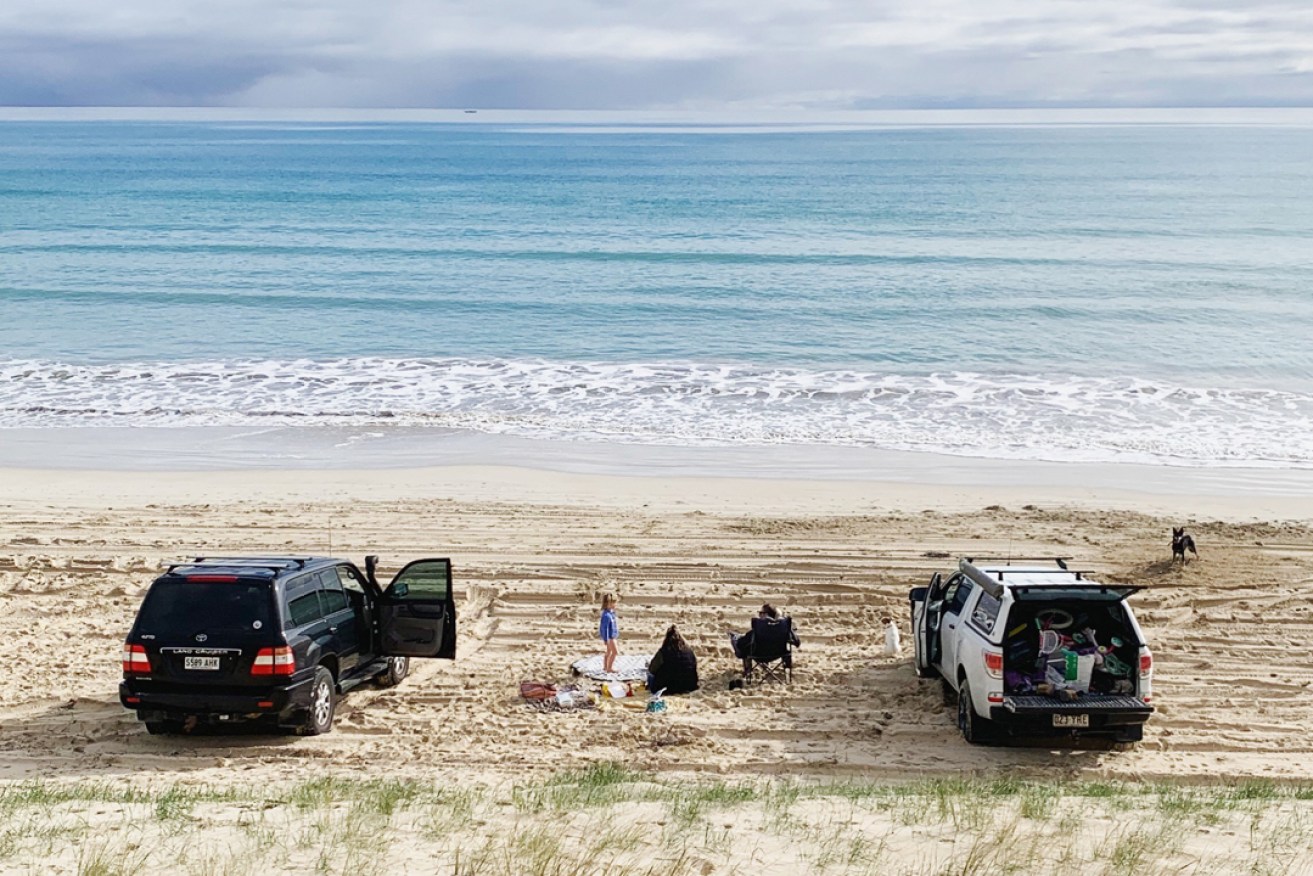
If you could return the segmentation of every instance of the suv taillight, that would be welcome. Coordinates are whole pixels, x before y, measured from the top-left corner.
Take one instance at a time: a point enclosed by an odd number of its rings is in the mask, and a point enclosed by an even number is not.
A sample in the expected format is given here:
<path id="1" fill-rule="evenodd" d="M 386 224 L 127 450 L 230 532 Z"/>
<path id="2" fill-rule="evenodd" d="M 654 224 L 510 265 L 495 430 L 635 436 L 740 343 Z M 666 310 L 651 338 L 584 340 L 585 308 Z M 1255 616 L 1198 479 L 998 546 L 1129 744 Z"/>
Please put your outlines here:
<path id="1" fill-rule="evenodd" d="M 292 675 L 295 670 L 295 659 L 291 648 L 284 646 L 272 648 L 262 648 L 258 651 L 251 668 L 251 675 L 271 675 L 275 676 Z"/>
<path id="2" fill-rule="evenodd" d="M 985 667 L 988 675 L 995 678 L 1001 678 L 1003 670 L 1003 656 L 1001 652 L 986 650 L 983 653 Z"/>
<path id="3" fill-rule="evenodd" d="M 1139 674 L 1142 676 L 1150 675 L 1152 671 L 1153 660 L 1151 652 L 1146 649 L 1140 653 L 1140 659 Z"/>
<path id="4" fill-rule="evenodd" d="M 123 649 L 122 666 L 124 674 L 151 674 L 151 667 L 148 655 L 144 646 L 137 644 L 125 644 Z"/>

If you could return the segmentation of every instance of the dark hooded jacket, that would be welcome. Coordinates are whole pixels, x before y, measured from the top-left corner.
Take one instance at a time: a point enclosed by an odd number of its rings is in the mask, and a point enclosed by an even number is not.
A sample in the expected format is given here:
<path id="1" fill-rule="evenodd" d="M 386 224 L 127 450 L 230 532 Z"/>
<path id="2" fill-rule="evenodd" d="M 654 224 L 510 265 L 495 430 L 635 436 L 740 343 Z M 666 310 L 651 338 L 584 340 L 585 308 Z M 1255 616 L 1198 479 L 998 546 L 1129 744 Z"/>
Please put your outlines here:
<path id="1" fill-rule="evenodd" d="M 697 669 L 697 659 L 691 648 L 680 649 L 664 644 L 649 663 L 648 670 L 652 677 L 652 682 L 649 689 L 652 694 L 664 689 L 666 693 L 673 694 L 689 693 L 697 689 L 699 685 Z"/>

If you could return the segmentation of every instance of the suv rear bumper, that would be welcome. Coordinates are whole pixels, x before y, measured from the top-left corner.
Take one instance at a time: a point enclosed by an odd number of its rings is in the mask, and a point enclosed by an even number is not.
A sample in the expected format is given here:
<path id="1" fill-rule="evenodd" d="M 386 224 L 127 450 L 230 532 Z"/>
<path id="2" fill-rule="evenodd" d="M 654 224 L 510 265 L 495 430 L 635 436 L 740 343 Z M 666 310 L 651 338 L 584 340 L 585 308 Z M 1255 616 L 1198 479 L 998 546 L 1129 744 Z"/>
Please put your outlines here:
<path id="1" fill-rule="evenodd" d="M 234 692 L 232 688 L 215 691 L 192 688 L 181 690 L 165 688 L 146 680 L 124 680 L 120 685 L 120 702 L 125 708 L 137 711 L 139 718 L 146 721 L 147 715 L 167 717 L 200 716 L 227 716 L 227 720 L 241 720 L 257 718 L 275 718 L 281 721 L 308 708 L 314 676 L 301 681 L 274 687 L 259 687 L 247 692 Z"/>

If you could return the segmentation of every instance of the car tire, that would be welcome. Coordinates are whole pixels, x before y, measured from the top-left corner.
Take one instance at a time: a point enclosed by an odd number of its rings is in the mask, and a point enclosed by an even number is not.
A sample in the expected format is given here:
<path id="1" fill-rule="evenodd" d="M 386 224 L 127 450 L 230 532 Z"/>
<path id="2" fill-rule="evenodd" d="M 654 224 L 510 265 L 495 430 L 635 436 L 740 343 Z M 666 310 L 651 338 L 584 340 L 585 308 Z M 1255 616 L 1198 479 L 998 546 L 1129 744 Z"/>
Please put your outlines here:
<path id="1" fill-rule="evenodd" d="M 379 684 L 384 687 L 392 687 L 397 685 L 409 674 L 409 657 L 388 657 L 388 668 L 376 677 Z"/>
<path id="2" fill-rule="evenodd" d="M 178 720 L 167 719 L 163 720 L 144 721 L 148 734 L 153 735 L 178 735 L 183 733 L 183 722 Z"/>
<path id="3" fill-rule="evenodd" d="M 307 709 L 305 719 L 300 728 L 301 735 L 312 736 L 321 735 L 331 731 L 336 702 L 335 685 L 332 674 L 325 667 L 321 666 L 317 668 L 311 687 L 310 703 Z"/>
<path id="4" fill-rule="evenodd" d="M 975 745 L 986 744 L 993 739 L 992 722 L 978 715 L 974 709 L 968 680 L 963 678 L 958 693 L 958 726 L 966 743 Z"/>

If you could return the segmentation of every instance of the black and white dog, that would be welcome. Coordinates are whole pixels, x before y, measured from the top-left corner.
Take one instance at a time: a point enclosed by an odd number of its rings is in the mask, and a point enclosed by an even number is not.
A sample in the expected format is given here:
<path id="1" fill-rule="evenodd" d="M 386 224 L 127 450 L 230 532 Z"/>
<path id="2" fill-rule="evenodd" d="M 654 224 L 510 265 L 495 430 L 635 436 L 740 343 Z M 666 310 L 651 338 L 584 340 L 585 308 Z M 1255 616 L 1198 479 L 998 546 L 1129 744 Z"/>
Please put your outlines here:
<path id="1" fill-rule="evenodd" d="M 1180 559 L 1183 564 L 1187 561 L 1185 555 L 1187 550 L 1198 558 L 1198 554 L 1193 537 L 1186 533 L 1184 528 L 1173 528 L 1172 535 L 1171 547 L 1173 555 L 1173 560 Z"/>

